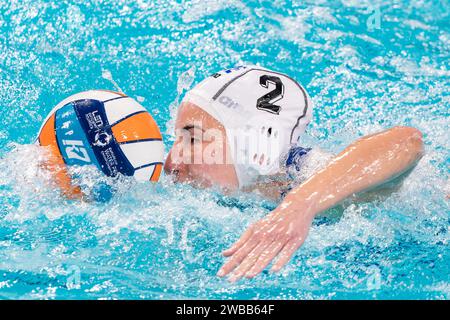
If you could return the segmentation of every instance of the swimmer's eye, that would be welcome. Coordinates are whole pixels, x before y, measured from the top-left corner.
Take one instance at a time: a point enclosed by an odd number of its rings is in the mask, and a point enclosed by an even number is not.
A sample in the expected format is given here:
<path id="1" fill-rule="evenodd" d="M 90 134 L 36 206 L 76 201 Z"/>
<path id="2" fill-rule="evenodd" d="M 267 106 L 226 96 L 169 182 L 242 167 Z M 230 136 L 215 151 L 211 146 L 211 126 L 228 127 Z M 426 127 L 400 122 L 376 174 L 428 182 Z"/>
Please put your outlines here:
<path id="1" fill-rule="evenodd" d="M 187 125 L 189 126 L 186 126 L 182 129 L 189 131 L 190 137 L 190 144 L 192 145 L 202 142 L 202 137 L 200 132 L 200 137 L 195 136 L 199 134 L 199 131 L 203 133 L 203 132 L 202 128 L 193 126 L 191 125 Z"/>
<path id="2" fill-rule="evenodd" d="M 191 137 L 191 144 L 199 143 L 201 140 L 197 138 L 193 137 Z"/>

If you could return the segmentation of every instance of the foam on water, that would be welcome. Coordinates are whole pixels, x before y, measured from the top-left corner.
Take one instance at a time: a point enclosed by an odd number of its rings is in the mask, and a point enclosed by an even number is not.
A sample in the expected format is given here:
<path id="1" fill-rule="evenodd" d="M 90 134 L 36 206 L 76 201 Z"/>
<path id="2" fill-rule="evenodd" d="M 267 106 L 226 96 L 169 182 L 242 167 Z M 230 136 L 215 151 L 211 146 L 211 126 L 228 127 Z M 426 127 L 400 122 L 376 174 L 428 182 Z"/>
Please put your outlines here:
<path id="1" fill-rule="evenodd" d="M 439 1 L 396 1 L 394 5 L 380 5 L 380 26 L 369 32 L 367 22 L 375 5 L 358 1 L 264 2 L 264 7 L 254 1 L 186 1 L 180 4 L 167 0 L 133 2 L 102 0 L 62 2 L 0 0 L 0 298 L 211 298 L 449 298 L 450 250 L 450 217 L 448 205 L 449 139 L 449 42 L 448 6 Z M 165 176 L 159 184 L 139 183 L 129 179 L 110 180 L 87 168 L 76 168 L 84 184 L 91 185 L 101 181 L 117 188 L 116 196 L 108 203 L 85 203 L 66 200 L 60 197 L 49 176 L 39 165 L 45 151 L 32 144 L 43 119 L 60 100 L 74 93 L 91 89 L 121 89 L 130 96 L 138 97 L 160 125 L 168 148 L 177 105 L 188 88 L 214 71 L 242 63 L 258 64 L 290 74 L 304 84 L 315 102 L 314 120 L 301 144 L 321 147 L 314 152 L 319 160 L 342 149 L 357 137 L 398 124 L 415 126 L 424 133 L 426 154 L 399 187 L 386 195 L 372 195 L 371 200 L 349 201 L 316 219 L 308 239 L 290 264 L 278 276 L 266 273 L 255 279 L 232 284 L 214 276 L 223 261 L 220 252 L 234 241 L 249 224 L 268 213 L 276 204 L 248 195 L 226 197 L 211 191 L 173 184 Z"/>

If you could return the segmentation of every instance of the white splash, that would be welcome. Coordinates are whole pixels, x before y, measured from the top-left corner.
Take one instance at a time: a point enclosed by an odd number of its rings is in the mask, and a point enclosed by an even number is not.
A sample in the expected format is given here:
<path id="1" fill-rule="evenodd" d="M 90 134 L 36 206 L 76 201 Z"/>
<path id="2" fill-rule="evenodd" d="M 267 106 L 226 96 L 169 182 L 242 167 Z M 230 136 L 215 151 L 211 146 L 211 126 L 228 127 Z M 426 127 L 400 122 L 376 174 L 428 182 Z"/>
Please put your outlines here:
<path id="1" fill-rule="evenodd" d="M 116 89 L 117 91 L 122 92 L 124 91 L 119 87 L 119 86 L 115 80 L 113 79 L 112 74 L 109 70 L 105 69 L 103 69 L 102 72 L 102 78 L 103 78 L 111 82 Z"/>

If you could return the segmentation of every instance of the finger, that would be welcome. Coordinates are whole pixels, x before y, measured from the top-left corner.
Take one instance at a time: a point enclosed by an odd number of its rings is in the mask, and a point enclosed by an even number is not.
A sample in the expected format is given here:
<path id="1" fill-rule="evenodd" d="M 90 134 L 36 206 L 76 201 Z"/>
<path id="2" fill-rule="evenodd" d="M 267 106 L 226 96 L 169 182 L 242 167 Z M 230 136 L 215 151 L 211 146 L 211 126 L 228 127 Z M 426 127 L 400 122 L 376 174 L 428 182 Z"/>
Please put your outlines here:
<path id="1" fill-rule="evenodd" d="M 249 227 L 239 239 L 228 249 L 224 251 L 223 252 L 222 254 L 227 257 L 232 255 L 240 248 L 241 248 L 244 243 L 250 238 L 253 233 L 253 227 Z"/>
<path id="2" fill-rule="evenodd" d="M 268 247 L 266 249 L 260 256 L 256 262 L 253 266 L 245 275 L 245 277 L 249 278 L 253 278 L 254 277 L 263 271 L 269 264 L 278 254 L 283 248 L 285 244 L 285 242 L 281 241 L 275 241 Z"/>
<path id="3" fill-rule="evenodd" d="M 303 243 L 303 239 L 296 239 L 289 242 L 288 242 L 284 248 L 280 252 L 276 261 L 272 267 L 271 270 L 273 272 L 277 272 L 281 270 L 283 266 L 289 262 L 293 255 L 301 245 Z"/>
<path id="4" fill-rule="evenodd" d="M 250 268 L 254 267 L 253 266 L 260 256 L 263 251 L 270 245 L 272 241 L 267 241 L 265 242 L 260 242 L 248 255 L 235 269 L 232 275 L 229 280 L 232 282 L 234 282 L 238 280 L 244 276 Z"/>
<path id="5" fill-rule="evenodd" d="M 244 258 L 248 255 L 248 253 L 252 251 L 256 246 L 259 243 L 257 239 L 253 238 L 251 238 L 237 251 L 236 251 L 228 261 L 228 262 L 224 264 L 218 272 L 217 275 L 221 277 L 225 276 L 226 275 L 232 271 L 235 267 L 241 263 Z"/>

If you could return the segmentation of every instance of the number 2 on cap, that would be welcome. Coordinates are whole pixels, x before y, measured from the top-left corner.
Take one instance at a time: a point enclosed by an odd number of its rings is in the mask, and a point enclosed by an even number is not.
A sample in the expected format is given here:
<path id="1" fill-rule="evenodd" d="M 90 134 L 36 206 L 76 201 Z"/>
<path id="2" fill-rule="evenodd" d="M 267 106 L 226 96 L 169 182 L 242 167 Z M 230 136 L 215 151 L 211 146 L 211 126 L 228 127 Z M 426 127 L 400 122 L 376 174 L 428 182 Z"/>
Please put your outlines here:
<path id="1" fill-rule="evenodd" d="M 282 99 L 284 95 L 284 85 L 279 77 L 268 75 L 264 75 L 260 77 L 260 85 L 265 88 L 269 88 L 269 83 L 275 84 L 275 89 L 261 97 L 257 100 L 257 104 L 256 106 L 258 110 L 266 111 L 274 114 L 278 114 L 281 110 L 280 106 L 273 104 Z"/>

